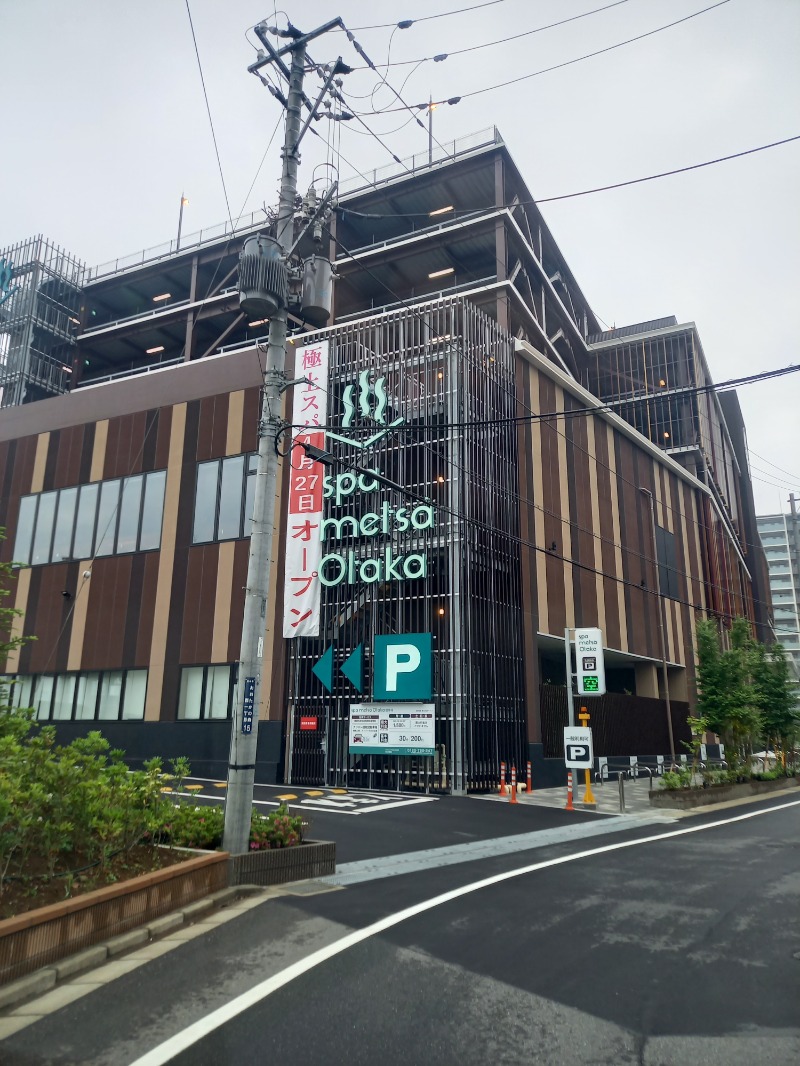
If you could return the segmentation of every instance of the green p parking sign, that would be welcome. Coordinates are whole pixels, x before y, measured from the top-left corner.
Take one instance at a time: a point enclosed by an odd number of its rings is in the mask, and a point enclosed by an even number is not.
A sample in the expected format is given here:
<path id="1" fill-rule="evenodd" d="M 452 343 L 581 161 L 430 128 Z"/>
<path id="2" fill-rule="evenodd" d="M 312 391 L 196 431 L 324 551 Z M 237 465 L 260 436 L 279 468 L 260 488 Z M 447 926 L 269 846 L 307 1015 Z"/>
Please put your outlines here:
<path id="1" fill-rule="evenodd" d="M 376 636 L 374 640 L 373 695 L 374 700 L 403 701 L 423 701 L 432 699 L 432 638 L 431 633 Z"/>

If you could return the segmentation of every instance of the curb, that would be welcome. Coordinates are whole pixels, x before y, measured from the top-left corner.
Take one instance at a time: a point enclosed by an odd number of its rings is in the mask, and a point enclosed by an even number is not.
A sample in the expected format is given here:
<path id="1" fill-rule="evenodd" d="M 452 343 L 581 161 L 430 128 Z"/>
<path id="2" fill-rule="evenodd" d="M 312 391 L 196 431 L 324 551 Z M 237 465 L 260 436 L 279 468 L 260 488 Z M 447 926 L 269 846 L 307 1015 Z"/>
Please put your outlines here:
<path id="1" fill-rule="evenodd" d="M 15 981 L 0 987 L 0 1011 L 4 1011 L 52 990 L 67 979 L 102 965 L 111 959 L 171 933 L 243 897 L 260 896 L 268 898 L 276 893 L 258 885 L 239 885 L 226 888 L 152 921 L 144 926 L 134 929 L 35 971 Z"/>

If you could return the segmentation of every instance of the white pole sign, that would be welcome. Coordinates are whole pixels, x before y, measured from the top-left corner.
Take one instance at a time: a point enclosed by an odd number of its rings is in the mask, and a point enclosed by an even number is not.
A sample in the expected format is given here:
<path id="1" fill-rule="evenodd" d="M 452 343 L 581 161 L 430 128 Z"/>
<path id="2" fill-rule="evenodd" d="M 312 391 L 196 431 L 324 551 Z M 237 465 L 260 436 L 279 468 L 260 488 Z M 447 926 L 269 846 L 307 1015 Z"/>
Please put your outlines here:
<path id="1" fill-rule="evenodd" d="M 594 764 L 592 736 L 591 728 L 575 727 L 564 727 L 564 741 L 565 763 L 567 768 L 577 768 L 592 769 Z"/>
<path id="2" fill-rule="evenodd" d="M 581 629 L 575 628 L 575 639 L 577 693 L 581 696 L 598 696 L 604 694 L 606 690 L 602 636 L 601 630 L 597 628 L 587 628 Z"/>

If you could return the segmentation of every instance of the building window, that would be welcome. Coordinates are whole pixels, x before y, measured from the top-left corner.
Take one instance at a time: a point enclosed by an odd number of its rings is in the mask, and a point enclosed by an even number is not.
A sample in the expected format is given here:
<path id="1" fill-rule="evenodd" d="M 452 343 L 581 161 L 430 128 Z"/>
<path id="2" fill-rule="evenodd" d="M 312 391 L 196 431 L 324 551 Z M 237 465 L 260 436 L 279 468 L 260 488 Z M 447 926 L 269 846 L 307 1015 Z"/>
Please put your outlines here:
<path id="1" fill-rule="evenodd" d="M 166 474 L 164 470 L 28 496 L 21 499 L 13 557 L 16 563 L 36 565 L 157 549 L 160 545 Z"/>
<path id="2" fill-rule="evenodd" d="M 198 464 L 197 471 L 192 543 L 202 543 L 243 538 L 250 535 L 253 506 L 257 453 L 250 453 Z"/>
<path id="3" fill-rule="evenodd" d="M 47 721 L 143 719 L 148 670 L 140 669 L 52 675 L 48 674 L 9 676 L 1 680 L 8 689 L 9 704 L 13 707 L 34 707 L 38 719 Z"/>
<path id="4" fill-rule="evenodd" d="M 677 567 L 675 539 L 675 534 L 657 525 L 656 530 L 656 538 L 658 561 L 659 585 L 661 595 L 671 598 L 680 599 L 679 577 Z"/>
<path id="5" fill-rule="evenodd" d="M 183 667 L 181 674 L 181 681 L 178 710 L 178 720 L 224 719 L 231 716 L 236 679 L 236 664 Z"/>

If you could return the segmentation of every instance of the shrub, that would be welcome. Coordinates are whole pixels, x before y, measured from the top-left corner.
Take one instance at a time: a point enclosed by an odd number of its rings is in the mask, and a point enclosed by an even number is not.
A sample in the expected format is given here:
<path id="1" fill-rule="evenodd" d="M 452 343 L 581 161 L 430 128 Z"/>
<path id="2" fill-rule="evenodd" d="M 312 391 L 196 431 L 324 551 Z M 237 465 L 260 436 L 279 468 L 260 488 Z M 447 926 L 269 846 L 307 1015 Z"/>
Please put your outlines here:
<path id="1" fill-rule="evenodd" d="M 662 779 L 664 788 L 668 790 L 675 790 L 687 788 L 691 787 L 692 776 L 692 772 L 689 767 L 684 769 L 677 769 L 664 772 Z"/>
<path id="2" fill-rule="evenodd" d="M 266 815 L 254 810 L 251 817 L 250 850 L 259 850 L 292 847 L 300 844 L 302 840 L 302 818 L 298 816 L 292 816 L 285 805 L 281 804 L 277 811 L 273 811 Z"/>
<path id="3" fill-rule="evenodd" d="M 131 848 L 146 836 L 156 838 L 169 808 L 161 794 L 160 762 L 153 760 L 140 771 L 128 771 L 121 751 L 113 750 L 98 731 L 62 747 L 56 744 L 53 726 L 38 727 L 31 712 L 3 708 L 0 713 L 0 892 L 6 877 L 32 874 L 49 877 L 92 865 L 104 866 L 113 855 Z"/>
<path id="4" fill-rule="evenodd" d="M 172 846 L 205 849 L 217 848 L 221 842 L 224 820 L 224 812 L 222 806 L 196 806 L 182 803 L 172 808 L 168 815 L 168 819 L 163 826 L 163 830 Z"/>

